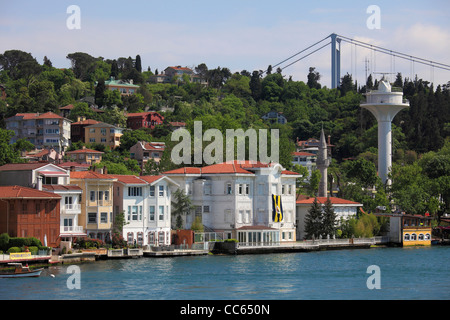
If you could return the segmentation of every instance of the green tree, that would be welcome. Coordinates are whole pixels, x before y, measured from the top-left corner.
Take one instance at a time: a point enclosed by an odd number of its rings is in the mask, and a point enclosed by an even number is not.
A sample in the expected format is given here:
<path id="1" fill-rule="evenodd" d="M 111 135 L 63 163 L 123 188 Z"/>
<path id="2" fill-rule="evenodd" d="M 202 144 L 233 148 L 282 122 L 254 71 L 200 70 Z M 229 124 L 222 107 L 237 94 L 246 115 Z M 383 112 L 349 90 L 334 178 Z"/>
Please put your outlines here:
<path id="1" fill-rule="evenodd" d="M 172 196 L 172 221 L 176 222 L 175 229 L 183 229 L 182 221 L 183 221 L 182 217 L 186 217 L 194 207 L 189 196 L 181 189 L 177 189 Z"/>
<path id="2" fill-rule="evenodd" d="M 315 197 L 312 205 L 305 217 L 305 231 L 307 239 L 318 239 L 322 233 L 323 227 L 323 212 L 321 206 Z"/>
<path id="3" fill-rule="evenodd" d="M 319 72 L 315 71 L 315 69 L 314 67 L 310 67 L 309 69 L 309 73 L 307 77 L 307 84 L 309 88 L 313 88 L 320 89 L 321 87 L 320 83 L 319 82 L 321 76 L 320 76 Z"/>
<path id="4" fill-rule="evenodd" d="M 324 237 L 328 236 L 332 237 L 337 234 L 336 233 L 337 227 L 337 221 L 336 223 L 337 216 L 335 212 L 331 201 L 329 197 L 328 196 L 327 200 L 324 205 L 323 210 L 323 220 L 322 233 Z"/>

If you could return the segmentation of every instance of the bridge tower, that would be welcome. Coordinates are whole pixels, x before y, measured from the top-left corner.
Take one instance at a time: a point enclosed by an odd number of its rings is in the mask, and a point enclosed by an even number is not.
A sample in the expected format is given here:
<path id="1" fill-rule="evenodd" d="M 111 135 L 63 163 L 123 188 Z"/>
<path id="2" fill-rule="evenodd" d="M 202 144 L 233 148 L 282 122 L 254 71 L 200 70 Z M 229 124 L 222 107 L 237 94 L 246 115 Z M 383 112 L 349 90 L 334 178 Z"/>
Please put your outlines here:
<path id="1" fill-rule="evenodd" d="M 378 173 L 381 179 L 384 184 L 390 185 L 391 181 L 388 177 L 392 164 L 392 136 L 391 123 L 396 114 L 403 109 L 409 107 L 409 103 L 407 100 L 403 100 L 403 92 L 393 92 L 390 83 L 383 78 L 378 84 L 378 90 L 374 90 L 366 93 L 366 103 L 361 104 L 360 107 L 367 109 L 374 115 L 378 123 Z"/>
<path id="2" fill-rule="evenodd" d="M 333 89 L 339 87 L 340 83 L 340 78 L 341 46 L 341 39 L 336 36 L 338 35 L 334 33 L 330 35 L 331 41 L 331 88 Z"/>

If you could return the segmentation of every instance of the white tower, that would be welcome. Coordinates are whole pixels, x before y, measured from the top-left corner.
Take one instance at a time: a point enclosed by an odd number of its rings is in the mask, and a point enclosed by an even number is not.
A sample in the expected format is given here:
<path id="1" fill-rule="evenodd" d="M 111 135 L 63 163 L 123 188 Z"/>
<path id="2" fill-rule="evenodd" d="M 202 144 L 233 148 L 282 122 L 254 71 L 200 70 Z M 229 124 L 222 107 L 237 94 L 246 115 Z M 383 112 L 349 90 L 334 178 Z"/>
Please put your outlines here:
<path id="1" fill-rule="evenodd" d="M 391 123 L 396 114 L 403 109 L 409 107 L 409 103 L 407 100 L 403 100 L 403 92 L 392 92 L 390 83 L 383 79 L 379 82 L 378 90 L 371 91 L 365 94 L 366 96 L 366 103 L 360 104 L 361 107 L 369 110 L 375 117 L 378 123 L 378 173 L 383 183 L 390 184 L 388 177 L 392 164 L 392 136 Z"/>
<path id="2" fill-rule="evenodd" d="M 328 156 L 328 149 L 323 128 L 322 127 L 319 146 L 319 152 L 318 150 L 316 165 L 320 172 L 322 176 L 320 182 L 319 181 L 318 197 L 327 197 L 327 169 L 330 164 L 330 160 Z"/>

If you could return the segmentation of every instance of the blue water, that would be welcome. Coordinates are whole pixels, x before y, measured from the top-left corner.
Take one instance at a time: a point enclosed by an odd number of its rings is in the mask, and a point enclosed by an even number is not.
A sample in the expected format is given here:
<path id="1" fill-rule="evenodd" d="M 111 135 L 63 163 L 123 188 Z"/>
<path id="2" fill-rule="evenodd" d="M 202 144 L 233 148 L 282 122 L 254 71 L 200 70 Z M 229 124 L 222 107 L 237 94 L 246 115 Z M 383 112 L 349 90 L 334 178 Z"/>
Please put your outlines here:
<path id="1" fill-rule="evenodd" d="M 74 274 L 66 272 L 70 265 L 52 266 L 44 270 L 40 278 L 16 279 L 0 279 L 0 299 L 5 300 L 29 299 L 124 300 L 226 300 L 271 300 L 356 299 L 360 300 L 401 299 L 426 299 L 441 300 L 450 298 L 450 274 L 448 268 L 450 260 L 450 247 L 433 246 L 412 248 L 379 248 L 280 254 L 224 256 L 175 257 L 171 258 L 146 258 L 123 260 L 112 260 L 82 263 L 77 265 L 80 269 L 80 289 L 68 289 L 67 280 Z M 373 264 L 380 268 L 380 289 L 367 289 L 367 279 L 372 275 L 367 272 L 367 268 Z"/>

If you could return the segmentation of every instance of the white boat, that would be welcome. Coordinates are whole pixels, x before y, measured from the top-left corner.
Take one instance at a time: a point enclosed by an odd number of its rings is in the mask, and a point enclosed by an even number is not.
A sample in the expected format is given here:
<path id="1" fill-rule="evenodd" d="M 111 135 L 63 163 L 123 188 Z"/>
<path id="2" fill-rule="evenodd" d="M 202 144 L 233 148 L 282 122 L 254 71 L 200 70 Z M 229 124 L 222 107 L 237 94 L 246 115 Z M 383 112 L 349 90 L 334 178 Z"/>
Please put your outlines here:
<path id="1" fill-rule="evenodd" d="M 27 266 L 29 265 L 24 266 L 20 263 L 9 263 L 9 265 L 13 265 L 15 266 L 15 270 L 11 272 L 0 272 L 0 278 L 8 278 L 29 277 L 36 277 L 40 276 L 41 272 L 42 272 L 43 268 L 36 269 L 32 270 Z"/>

